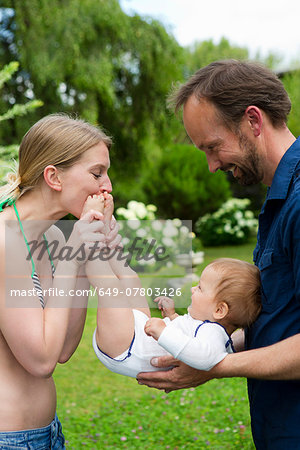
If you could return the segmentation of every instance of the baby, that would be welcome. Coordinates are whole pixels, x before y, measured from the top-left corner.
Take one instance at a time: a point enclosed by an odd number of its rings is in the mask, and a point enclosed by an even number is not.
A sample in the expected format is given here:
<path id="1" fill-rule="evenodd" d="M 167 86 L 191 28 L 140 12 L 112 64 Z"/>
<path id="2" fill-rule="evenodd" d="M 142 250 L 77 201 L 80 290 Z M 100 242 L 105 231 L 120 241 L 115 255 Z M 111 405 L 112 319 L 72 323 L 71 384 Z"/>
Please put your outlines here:
<path id="1" fill-rule="evenodd" d="M 133 377 L 142 372 L 158 370 L 150 364 L 151 357 L 169 354 L 198 370 L 209 370 L 234 351 L 230 336 L 236 329 L 247 327 L 255 321 L 261 309 L 260 292 L 260 278 L 258 268 L 251 264 L 236 259 L 222 258 L 210 263 L 203 271 L 197 286 L 192 288 L 191 302 L 187 314 L 179 316 L 175 311 L 173 300 L 167 297 L 159 297 L 155 299 L 162 312 L 163 319 L 151 317 L 146 298 L 140 294 L 132 299 L 125 295 L 126 288 L 131 288 L 130 292 L 140 292 L 141 284 L 138 275 L 126 264 L 126 260 L 118 258 L 115 251 L 107 250 L 106 258 L 94 259 L 86 263 L 86 272 L 91 284 L 99 291 L 98 300 L 97 326 L 93 339 L 93 347 L 98 358 L 110 371 Z M 113 211 L 113 199 L 110 194 L 89 197 L 86 202 L 83 213 L 92 208 L 103 212 L 104 234 L 109 232 L 109 226 Z M 111 296 L 114 288 L 118 295 Z"/>

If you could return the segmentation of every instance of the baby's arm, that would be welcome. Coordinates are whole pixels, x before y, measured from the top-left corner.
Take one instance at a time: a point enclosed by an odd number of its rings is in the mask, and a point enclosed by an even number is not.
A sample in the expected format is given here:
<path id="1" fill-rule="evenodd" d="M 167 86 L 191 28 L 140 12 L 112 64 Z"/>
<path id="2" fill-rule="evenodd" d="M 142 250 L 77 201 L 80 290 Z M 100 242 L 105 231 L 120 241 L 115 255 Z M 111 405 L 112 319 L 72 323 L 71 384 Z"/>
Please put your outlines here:
<path id="1" fill-rule="evenodd" d="M 175 311 L 174 300 L 170 298 L 165 296 L 161 296 L 154 299 L 154 301 L 158 303 L 158 307 L 161 311 L 163 318 L 167 317 L 171 320 L 174 320 L 179 315 Z M 151 336 L 155 339 L 158 340 L 162 332 L 166 326 L 165 322 L 162 319 L 153 317 L 147 321 L 145 325 L 144 330 L 147 335 Z"/>
<path id="2" fill-rule="evenodd" d="M 202 331 L 194 337 L 189 336 L 180 329 L 171 325 L 167 327 L 162 319 L 152 318 L 145 323 L 145 333 L 157 340 L 160 345 L 177 359 L 196 369 L 208 371 L 227 356 L 226 346 L 228 339 L 227 335 L 218 324 L 203 325 Z"/>
<path id="3" fill-rule="evenodd" d="M 165 296 L 161 296 L 154 299 L 155 300 L 153 301 L 158 303 L 158 307 L 161 311 L 162 315 L 163 318 L 167 317 L 171 320 L 174 320 L 178 315 L 175 311 L 174 300 L 170 298 Z"/>
<path id="4" fill-rule="evenodd" d="M 165 321 L 164 323 L 163 319 L 152 317 L 146 323 L 144 329 L 145 333 L 149 336 L 151 336 L 156 340 L 158 340 L 162 332 L 166 326 Z"/>

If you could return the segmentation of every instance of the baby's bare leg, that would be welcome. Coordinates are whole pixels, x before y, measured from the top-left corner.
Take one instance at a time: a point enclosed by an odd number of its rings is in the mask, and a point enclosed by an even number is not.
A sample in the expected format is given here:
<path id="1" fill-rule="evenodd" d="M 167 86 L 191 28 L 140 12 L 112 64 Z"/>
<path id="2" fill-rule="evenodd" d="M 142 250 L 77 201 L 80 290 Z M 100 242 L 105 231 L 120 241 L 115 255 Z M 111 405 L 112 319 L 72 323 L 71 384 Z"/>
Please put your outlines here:
<path id="1" fill-rule="evenodd" d="M 124 253 L 123 248 L 113 249 L 109 252 L 108 258 L 110 266 L 115 274 L 119 279 L 121 283 L 121 291 L 127 293 L 128 300 L 133 308 L 141 311 L 149 317 L 151 316 L 146 297 L 140 293 L 142 286 L 139 278 L 135 271 L 132 270 L 128 263 L 128 259 Z M 113 210 L 114 210 L 113 197 L 109 194 L 105 193 L 104 222 L 109 233 L 109 225 L 112 218 Z"/>
<path id="2" fill-rule="evenodd" d="M 119 279 L 115 274 L 110 265 L 107 258 L 104 254 L 103 249 L 94 256 L 94 260 L 86 261 L 85 270 L 90 282 L 97 289 L 98 299 L 97 324 L 96 339 L 98 347 L 105 353 L 111 357 L 116 357 L 128 349 L 133 338 L 134 334 L 134 318 L 129 299 L 121 295 L 113 296 L 113 293 L 117 293 L 122 292 Z M 84 213 L 91 209 L 96 209 L 103 213 L 104 205 L 104 200 L 103 196 L 94 196 L 88 198 L 82 212 Z"/>

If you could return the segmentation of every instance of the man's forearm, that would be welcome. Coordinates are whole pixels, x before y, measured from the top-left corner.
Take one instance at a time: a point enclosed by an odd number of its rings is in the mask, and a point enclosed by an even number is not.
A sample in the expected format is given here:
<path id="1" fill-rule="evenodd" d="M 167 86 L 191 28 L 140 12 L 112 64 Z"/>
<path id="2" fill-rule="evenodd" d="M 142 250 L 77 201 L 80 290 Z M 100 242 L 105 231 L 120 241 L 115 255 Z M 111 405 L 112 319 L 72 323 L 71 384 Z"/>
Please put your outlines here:
<path id="1" fill-rule="evenodd" d="M 215 378 L 232 377 L 242 377 L 273 380 L 293 380 L 300 379 L 300 334 L 296 335 L 270 346 L 258 349 L 241 352 L 228 355 L 227 357 L 212 369 L 211 373 Z"/>

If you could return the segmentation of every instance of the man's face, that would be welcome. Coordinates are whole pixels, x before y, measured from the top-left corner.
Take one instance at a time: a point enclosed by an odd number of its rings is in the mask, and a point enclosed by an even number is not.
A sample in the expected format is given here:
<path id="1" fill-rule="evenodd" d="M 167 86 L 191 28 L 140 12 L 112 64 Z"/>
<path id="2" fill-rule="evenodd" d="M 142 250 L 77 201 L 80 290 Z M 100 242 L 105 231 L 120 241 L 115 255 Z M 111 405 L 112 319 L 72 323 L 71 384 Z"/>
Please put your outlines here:
<path id="1" fill-rule="evenodd" d="M 183 112 L 183 120 L 185 128 L 190 138 L 196 147 L 205 152 L 210 172 L 214 173 L 218 170 L 227 171 L 231 171 L 234 177 L 242 184 L 246 185 L 255 184 L 262 181 L 264 173 L 262 161 L 256 146 L 240 129 L 235 133 L 229 129 L 218 115 L 215 106 L 209 101 L 204 99 L 198 100 L 195 96 L 191 96 L 185 104 Z"/>

